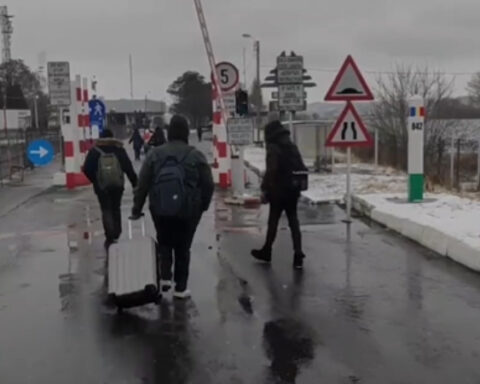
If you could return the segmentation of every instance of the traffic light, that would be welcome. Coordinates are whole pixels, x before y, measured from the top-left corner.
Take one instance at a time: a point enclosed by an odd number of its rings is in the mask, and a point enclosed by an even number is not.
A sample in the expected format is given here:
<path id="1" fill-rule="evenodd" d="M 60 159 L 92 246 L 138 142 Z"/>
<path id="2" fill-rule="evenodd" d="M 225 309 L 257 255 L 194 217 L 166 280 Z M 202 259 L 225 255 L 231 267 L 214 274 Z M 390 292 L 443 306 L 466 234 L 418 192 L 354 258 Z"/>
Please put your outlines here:
<path id="1" fill-rule="evenodd" d="M 249 104 L 248 99 L 249 97 L 247 92 L 241 89 L 236 92 L 235 97 L 236 95 L 236 113 L 241 116 L 247 116 L 249 112 Z"/>

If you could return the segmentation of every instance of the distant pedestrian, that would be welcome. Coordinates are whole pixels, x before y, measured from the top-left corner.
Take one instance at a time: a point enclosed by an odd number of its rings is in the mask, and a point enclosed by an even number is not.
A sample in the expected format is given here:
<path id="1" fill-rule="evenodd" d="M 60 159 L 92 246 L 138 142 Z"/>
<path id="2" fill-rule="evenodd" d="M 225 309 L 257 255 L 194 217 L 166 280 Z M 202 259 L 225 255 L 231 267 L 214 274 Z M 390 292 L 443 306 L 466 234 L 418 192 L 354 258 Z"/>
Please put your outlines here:
<path id="1" fill-rule="evenodd" d="M 166 140 L 164 130 L 159 126 L 158 126 L 150 139 L 147 145 L 151 148 L 158 147 L 166 143 Z"/>
<path id="2" fill-rule="evenodd" d="M 135 191 L 132 219 L 139 219 L 147 196 L 149 194 L 150 209 L 157 233 L 158 246 L 161 262 L 161 286 L 164 293 L 172 288 L 172 275 L 175 283 L 174 297 L 182 300 L 191 296 L 187 288 L 188 282 L 190 259 L 190 250 L 196 230 L 202 215 L 209 207 L 214 189 L 212 173 L 205 156 L 199 151 L 193 147 L 188 145 L 189 129 L 187 120 L 179 116 L 173 116 L 168 129 L 168 143 L 151 150 L 141 169 L 138 186 Z M 174 274 L 171 273 L 174 259 Z"/>
<path id="3" fill-rule="evenodd" d="M 135 156 L 135 160 L 139 161 L 140 159 L 141 151 L 144 144 L 144 140 L 138 128 L 134 128 L 133 134 L 132 135 L 129 141 L 130 144 L 133 144 L 133 147 Z"/>
<path id="4" fill-rule="evenodd" d="M 202 140 L 203 133 L 203 129 L 201 125 L 200 124 L 197 128 L 197 133 L 199 142 L 203 141 Z"/>
<path id="5" fill-rule="evenodd" d="M 252 256 L 256 259 L 270 264 L 272 255 L 272 247 L 276 237 L 279 221 L 283 211 L 286 212 L 292 236 L 294 249 L 294 268 L 303 268 L 303 260 L 305 256 L 302 250 L 302 242 L 297 210 L 300 193 L 304 188 L 303 184 L 308 183 L 307 171 L 297 147 L 290 139 L 290 132 L 284 127 L 280 121 L 273 121 L 265 127 L 265 136 L 267 147 L 266 170 L 261 187 L 264 201 L 270 203 L 270 208 L 266 240 L 262 249 L 252 251 Z M 307 181 L 299 179 L 305 177 Z"/>
<path id="6" fill-rule="evenodd" d="M 107 250 L 110 245 L 118 240 L 122 232 L 121 203 L 122 197 L 124 190 L 124 173 L 128 177 L 133 187 L 137 186 L 137 176 L 134 170 L 131 162 L 121 142 L 113 138 L 113 134 L 111 130 L 105 129 L 93 148 L 88 152 L 83 168 L 83 172 L 92 183 L 102 211 L 103 224 L 105 232 L 105 247 Z"/>

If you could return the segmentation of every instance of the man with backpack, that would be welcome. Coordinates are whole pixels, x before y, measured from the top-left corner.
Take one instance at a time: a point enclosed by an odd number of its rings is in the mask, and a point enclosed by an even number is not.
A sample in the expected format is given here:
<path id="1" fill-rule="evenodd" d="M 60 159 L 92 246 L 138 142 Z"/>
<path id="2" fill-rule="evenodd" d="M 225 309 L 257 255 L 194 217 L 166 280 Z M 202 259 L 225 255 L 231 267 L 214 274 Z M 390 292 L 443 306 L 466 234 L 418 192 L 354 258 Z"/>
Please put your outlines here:
<path id="1" fill-rule="evenodd" d="M 270 204 L 267 234 L 265 244 L 261 250 L 252 250 L 252 256 L 259 261 L 270 263 L 272 255 L 272 247 L 276 237 L 279 220 L 284 210 L 287 216 L 294 246 L 294 257 L 293 266 L 297 269 L 303 268 L 303 260 L 305 256 L 303 252 L 301 234 L 297 211 L 297 207 L 301 191 L 308 189 L 308 172 L 297 147 L 290 139 L 290 132 L 284 127 L 280 121 L 274 121 L 265 126 L 265 137 L 267 145 L 266 171 L 261 185 L 263 201 Z"/>
<path id="2" fill-rule="evenodd" d="M 125 173 L 134 188 L 137 184 L 137 176 L 130 160 L 121 142 L 113 138 L 113 134 L 111 130 L 105 129 L 101 135 L 101 138 L 96 141 L 96 145 L 88 152 L 83 168 L 83 172 L 92 183 L 102 211 L 103 224 L 106 238 L 105 243 L 106 251 L 120 236 L 122 231 L 121 204 L 122 197 L 124 190 L 124 175 Z"/>
<path id="3" fill-rule="evenodd" d="M 175 283 L 174 297 L 180 299 L 190 298 L 190 293 L 187 288 L 188 282 L 190 259 L 190 250 L 197 227 L 204 211 L 208 210 L 213 195 L 214 187 L 212 172 L 204 155 L 197 149 L 187 144 L 190 132 L 187 120 L 180 116 L 173 116 L 168 129 L 168 143 L 152 149 L 145 160 L 140 173 L 138 186 L 135 191 L 132 219 L 139 219 L 142 215 L 142 211 L 147 195 L 149 195 L 150 211 L 156 228 L 159 254 L 161 263 L 161 290 L 166 293 L 172 286 L 172 276 Z M 174 273 L 171 273 L 174 259 Z"/>

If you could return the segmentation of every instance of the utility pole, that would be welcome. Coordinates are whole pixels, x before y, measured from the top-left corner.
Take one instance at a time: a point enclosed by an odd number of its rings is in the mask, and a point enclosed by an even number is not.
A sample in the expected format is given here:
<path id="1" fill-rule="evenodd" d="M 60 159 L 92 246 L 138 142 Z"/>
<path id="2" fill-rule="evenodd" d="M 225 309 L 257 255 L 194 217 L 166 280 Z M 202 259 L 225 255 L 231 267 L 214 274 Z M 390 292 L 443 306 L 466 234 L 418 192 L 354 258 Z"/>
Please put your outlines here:
<path id="1" fill-rule="evenodd" d="M 3 39 L 2 62 L 5 63 L 11 60 L 11 37 L 13 33 L 13 28 L 11 20 L 13 17 L 13 15 L 9 15 L 7 6 L 0 6 L 0 23 L 1 31 Z"/>
<path id="2" fill-rule="evenodd" d="M 261 90 L 260 65 L 260 41 L 256 39 L 255 43 L 256 63 L 256 84 L 258 95 L 256 108 L 257 112 L 257 125 L 256 123 L 257 131 L 257 141 L 260 142 L 261 140 L 261 120 L 262 100 L 261 96 L 262 88 Z"/>
<path id="3" fill-rule="evenodd" d="M 130 96 L 132 100 L 134 97 L 133 79 L 133 61 L 131 53 L 129 56 L 129 61 L 130 79 Z"/>

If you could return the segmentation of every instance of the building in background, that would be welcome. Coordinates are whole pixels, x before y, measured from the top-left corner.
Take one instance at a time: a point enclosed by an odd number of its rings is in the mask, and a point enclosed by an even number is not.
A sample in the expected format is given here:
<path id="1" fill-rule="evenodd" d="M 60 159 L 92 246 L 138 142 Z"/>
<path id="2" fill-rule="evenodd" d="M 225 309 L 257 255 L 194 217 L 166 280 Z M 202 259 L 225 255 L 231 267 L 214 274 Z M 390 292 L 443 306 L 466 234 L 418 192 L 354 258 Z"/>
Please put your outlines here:
<path id="1" fill-rule="evenodd" d="M 141 128 L 149 127 L 156 118 L 165 116 L 167 109 L 166 102 L 146 99 L 121 99 L 119 100 L 104 100 L 107 110 L 108 125 L 112 128 L 129 127 L 137 126 Z"/>
<path id="2" fill-rule="evenodd" d="M 5 96 L 3 88 L 0 88 L 0 130 L 5 131 L 5 116 L 6 118 L 6 125 L 8 130 L 17 130 L 30 128 L 32 120 L 31 116 L 31 112 L 20 86 L 18 85 L 12 85 L 7 87 L 6 98 L 6 110 L 4 114 Z"/>

